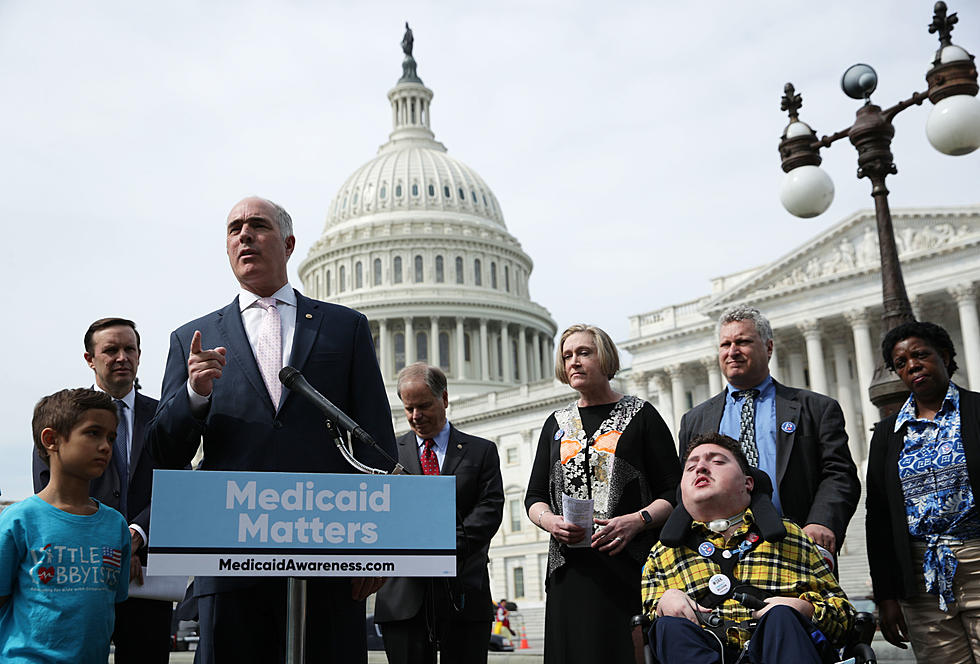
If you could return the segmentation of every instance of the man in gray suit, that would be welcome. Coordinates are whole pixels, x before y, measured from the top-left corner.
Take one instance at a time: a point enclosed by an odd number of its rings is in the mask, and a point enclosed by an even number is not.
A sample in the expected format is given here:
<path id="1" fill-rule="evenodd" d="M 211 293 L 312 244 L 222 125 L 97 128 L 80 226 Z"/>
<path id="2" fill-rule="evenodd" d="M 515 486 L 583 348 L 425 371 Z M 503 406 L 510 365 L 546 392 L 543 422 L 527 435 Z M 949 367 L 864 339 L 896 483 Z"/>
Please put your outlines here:
<path id="1" fill-rule="evenodd" d="M 719 364 L 728 384 L 722 392 L 697 406 L 683 416 L 678 437 L 681 456 L 692 438 L 702 433 L 718 432 L 738 440 L 751 465 L 759 467 L 771 477 L 774 489 L 773 500 L 782 515 L 797 522 L 816 543 L 834 554 L 839 550 L 849 521 L 855 510 L 860 494 L 860 483 L 847 443 L 843 414 L 838 403 L 829 397 L 806 390 L 784 386 L 773 379 L 768 369 L 773 349 L 772 327 L 766 317 L 756 308 L 742 305 L 726 310 L 719 319 Z"/>
<path id="2" fill-rule="evenodd" d="M 448 392 L 446 375 L 436 367 L 417 362 L 403 369 L 398 376 L 397 388 L 411 431 L 397 439 L 399 461 L 410 473 L 452 475 L 456 476 L 456 526 L 457 576 L 453 579 L 398 578 L 389 580 L 378 592 L 374 619 L 381 627 L 389 664 L 435 664 L 438 649 L 441 664 L 486 662 L 493 611 L 487 566 L 490 541 L 501 524 L 504 500 L 497 448 L 491 441 L 462 433 L 447 421 Z"/>

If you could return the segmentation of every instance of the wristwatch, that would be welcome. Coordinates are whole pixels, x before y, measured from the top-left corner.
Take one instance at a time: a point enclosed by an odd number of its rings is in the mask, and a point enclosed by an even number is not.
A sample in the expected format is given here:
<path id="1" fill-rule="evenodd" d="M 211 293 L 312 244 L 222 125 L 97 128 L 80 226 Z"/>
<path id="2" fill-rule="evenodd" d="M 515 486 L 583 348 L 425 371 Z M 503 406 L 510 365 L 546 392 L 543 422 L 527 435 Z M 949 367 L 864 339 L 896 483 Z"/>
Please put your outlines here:
<path id="1" fill-rule="evenodd" d="M 651 515 L 645 510 L 641 510 L 639 513 L 643 521 L 645 526 L 650 526 L 653 522 Z"/>

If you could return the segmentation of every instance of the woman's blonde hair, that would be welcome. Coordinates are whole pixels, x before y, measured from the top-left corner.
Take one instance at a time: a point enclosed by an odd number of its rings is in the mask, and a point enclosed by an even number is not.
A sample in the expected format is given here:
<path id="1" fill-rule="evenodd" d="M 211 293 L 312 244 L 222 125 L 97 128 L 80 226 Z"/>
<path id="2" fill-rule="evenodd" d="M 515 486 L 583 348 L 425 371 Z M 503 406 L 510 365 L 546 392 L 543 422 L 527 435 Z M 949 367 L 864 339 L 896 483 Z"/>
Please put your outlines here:
<path id="1" fill-rule="evenodd" d="M 568 337 L 576 333 L 583 332 L 590 334 L 596 347 L 597 354 L 600 368 L 610 381 L 620 369 L 620 362 L 618 350 L 615 344 L 606 332 L 596 326 L 585 324 L 574 324 L 566 329 L 562 334 L 557 347 L 555 363 L 555 374 L 557 379 L 564 384 L 568 384 L 568 378 L 565 371 L 563 356 L 563 346 Z"/>

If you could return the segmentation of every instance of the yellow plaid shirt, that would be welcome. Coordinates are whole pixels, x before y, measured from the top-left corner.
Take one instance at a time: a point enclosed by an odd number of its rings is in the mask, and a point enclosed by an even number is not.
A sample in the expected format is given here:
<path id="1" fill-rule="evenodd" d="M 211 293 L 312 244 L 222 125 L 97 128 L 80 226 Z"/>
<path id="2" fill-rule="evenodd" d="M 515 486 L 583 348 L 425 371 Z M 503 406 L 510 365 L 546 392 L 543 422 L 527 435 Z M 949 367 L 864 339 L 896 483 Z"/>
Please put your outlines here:
<path id="1" fill-rule="evenodd" d="M 736 564 L 733 573 L 739 584 L 753 585 L 773 596 L 802 598 L 814 605 L 813 622 L 831 642 L 841 645 L 853 622 L 854 609 L 813 542 L 795 523 L 783 520 L 788 534 L 779 542 L 760 542 Z M 722 571 L 715 562 L 686 546 L 671 549 L 658 542 L 650 552 L 642 573 L 642 596 L 644 612 L 651 618 L 655 617 L 657 603 L 665 591 L 672 588 L 681 590 L 691 597 L 700 599 L 708 594 L 708 580 Z M 721 605 L 722 618 L 738 622 L 750 619 L 753 612 L 729 598 Z M 723 537 L 707 529 L 704 523 L 694 521 L 690 527 L 698 533 L 698 541 L 708 541 L 721 550 L 726 549 Z M 738 527 L 729 542 L 728 549 L 734 552 L 744 539 L 752 520 L 750 510 L 743 523 Z M 744 630 L 733 628 L 728 631 L 728 642 L 735 647 L 742 648 L 750 636 Z"/>

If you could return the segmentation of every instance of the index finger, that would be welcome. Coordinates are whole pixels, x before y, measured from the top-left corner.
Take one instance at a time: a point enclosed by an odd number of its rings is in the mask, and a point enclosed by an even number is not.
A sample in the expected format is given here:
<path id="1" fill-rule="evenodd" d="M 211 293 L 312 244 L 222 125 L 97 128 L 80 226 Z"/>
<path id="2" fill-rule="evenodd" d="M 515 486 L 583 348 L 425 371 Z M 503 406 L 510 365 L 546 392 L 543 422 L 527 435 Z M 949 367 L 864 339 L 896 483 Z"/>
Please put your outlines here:
<path id="1" fill-rule="evenodd" d="M 200 330 L 195 330 L 191 341 L 190 348 L 190 354 L 199 354 L 202 349 L 202 344 L 201 340 L 202 336 Z"/>

